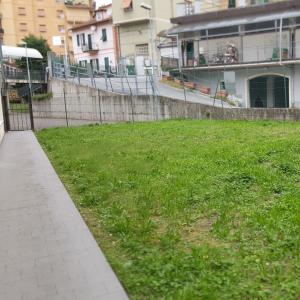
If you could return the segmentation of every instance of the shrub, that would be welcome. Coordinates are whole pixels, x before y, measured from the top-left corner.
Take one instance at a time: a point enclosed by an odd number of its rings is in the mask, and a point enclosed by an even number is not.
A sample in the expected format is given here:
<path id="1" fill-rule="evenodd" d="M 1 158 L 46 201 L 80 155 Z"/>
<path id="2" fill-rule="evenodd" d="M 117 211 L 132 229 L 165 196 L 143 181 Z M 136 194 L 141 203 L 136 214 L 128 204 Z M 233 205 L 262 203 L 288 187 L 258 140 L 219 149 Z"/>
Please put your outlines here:
<path id="1" fill-rule="evenodd" d="M 52 92 L 47 93 L 39 94 L 33 96 L 33 101 L 43 101 L 51 99 L 53 95 Z"/>

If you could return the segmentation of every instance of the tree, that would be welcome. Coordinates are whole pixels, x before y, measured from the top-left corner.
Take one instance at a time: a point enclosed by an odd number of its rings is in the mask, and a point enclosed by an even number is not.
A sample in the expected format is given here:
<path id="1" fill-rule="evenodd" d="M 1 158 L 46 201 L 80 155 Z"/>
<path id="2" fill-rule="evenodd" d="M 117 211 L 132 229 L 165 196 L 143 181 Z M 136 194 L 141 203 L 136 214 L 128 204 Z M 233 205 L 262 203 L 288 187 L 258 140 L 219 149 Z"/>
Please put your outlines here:
<path id="1" fill-rule="evenodd" d="M 47 52 L 51 50 L 48 44 L 47 40 L 42 37 L 37 37 L 31 34 L 25 37 L 24 37 L 22 41 L 27 43 L 27 47 L 29 48 L 33 48 L 37 50 L 42 54 L 43 58 L 44 59 L 29 59 L 30 67 L 31 69 L 36 70 L 40 70 L 44 68 L 47 64 Z M 24 58 L 17 60 L 16 63 L 19 68 L 26 69 L 26 58 Z M 21 47 L 25 47 L 24 45 L 20 44 L 17 46 Z"/>

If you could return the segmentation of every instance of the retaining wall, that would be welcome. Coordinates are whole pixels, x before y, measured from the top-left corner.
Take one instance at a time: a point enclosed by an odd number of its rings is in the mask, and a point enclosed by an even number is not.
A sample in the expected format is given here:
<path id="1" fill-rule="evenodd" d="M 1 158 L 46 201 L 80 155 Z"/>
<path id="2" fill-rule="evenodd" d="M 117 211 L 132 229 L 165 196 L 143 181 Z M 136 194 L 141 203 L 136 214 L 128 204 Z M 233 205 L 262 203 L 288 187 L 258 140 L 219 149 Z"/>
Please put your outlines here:
<path id="1" fill-rule="evenodd" d="M 205 119 L 210 118 L 215 119 L 238 120 L 259 120 L 263 119 L 276 120 L 291 120 L 296 121 L 300 120 L 300 109 L 279 109 L 257 108 L 222 108 L 191 102 L 186 102 L 179 100 L 164 97 L 142 96 L 131 96 L 118 94 L 99 90 L 86 86 L 77 85 L 70 82 L 55 79 L 51 79 L 49 87 L 53 94 L 53 98 L 49 100 L 34 103 L 33 108 L 34 118 L 61 119 L 85 120 L 91 122 L 113 122 L 146 121 L 172 119 L 180 118 L 185 119 Z"/>

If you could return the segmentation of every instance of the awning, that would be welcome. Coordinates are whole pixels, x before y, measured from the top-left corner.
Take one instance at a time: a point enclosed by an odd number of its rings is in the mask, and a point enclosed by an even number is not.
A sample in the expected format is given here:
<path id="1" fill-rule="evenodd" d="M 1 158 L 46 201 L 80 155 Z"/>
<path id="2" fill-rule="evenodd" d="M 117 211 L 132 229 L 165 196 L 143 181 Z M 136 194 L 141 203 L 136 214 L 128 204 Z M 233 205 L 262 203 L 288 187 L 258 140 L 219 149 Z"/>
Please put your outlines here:
<path id="1" fill-rule="evenodd" d="M 124 10 L 129 9 L 132 7 L 132 0 L 123 0 L 123 9 L 126 9 Z"/>
<path id="2" fill-rule="evenodd" d="M 283 19 L 287 18 L 298 17 L 300 16 L 300 10 L 295 10 L 293 11 L 289 11 L 281 13 L 266 14 L 258 16 L 245 17 L 241 18 L 235 18 L 222 20 L 218 20 L 209 22 L 201 22 L 201 21 L 183 25 L 181 25 L 171 28 L 167 33 L 168 35 L 189 32 L 211 29 L 228 27 L 233 26 L 249 24 L 269 21 L 276 20 L 283 18 Z M 201 19 L 201 15 L 199 15 L 199 19 Z"/>
<path id="3" fill-rule="evenodd" d="M 20 47 L 6 46 L 2 46 L 2 50 L 3 58 L 9 58 L 18 59 L 24 57 L 26 57 L 26 51 L 25 47 Z M 43 57 L 39 51 L 35 49 L 31 48 L 27 48 L 27 57 L 30 58 L 42 59 Z"/>

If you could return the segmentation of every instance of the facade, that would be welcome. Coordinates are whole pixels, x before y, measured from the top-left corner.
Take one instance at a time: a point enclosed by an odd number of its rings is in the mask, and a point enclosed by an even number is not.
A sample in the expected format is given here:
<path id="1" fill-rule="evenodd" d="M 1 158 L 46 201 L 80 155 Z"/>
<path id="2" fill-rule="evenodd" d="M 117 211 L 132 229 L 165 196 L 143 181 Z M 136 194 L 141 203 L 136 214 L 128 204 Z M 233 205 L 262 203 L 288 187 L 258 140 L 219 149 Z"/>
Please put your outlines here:
<path id="1" fill-rule="evenodd" d="M 113 0 L 113 21 L 118 30 L 119 50 L 120 64 L 128 66 L 135 66 L 135 69 L 138 74 L 145 74 L 145 67 L 150 66 L 159 66 L 159 52 L 157 48 L 159 41 L 158 34 L 171 27 L 170 18 L 175 17 L 176 15 L 176 5 L 186 1 L 178 0 Z M 151 6 L 151 11 L 142 8 L 140 4 L 145 3 Z"/>
<path id="2" fill-rule="evenodd" d="M 20 43 L 23 38 L 29 34 L 31 34 L 44 37 L 53 51 L 58 54 L 64 54 L 64 45 L 54 46 L 52 40 L 53 36 L 63 36 L 62 41 L 66 40 L 68 42 L 67 47 L 72 56 L 72 43 L 71 36 L 68 31 L 73 25 L 88 21 L 90 17 L 89 8 L 89 1 L 85 0 L 76 1 L 50 0 L 0 0 L 0 11 L 3 15 L 2 24 L 5 31 L 4 38 L 4 44 L 6 45 L 15 46 Z"/>
<path id="3" fill-rule="evenodd" d="M 236 7 L 241 7 L 250 5 L 261 4 L 265 2 L 272 2 L 280 0 L 162 0 L 113 0 L 113 23 L 117 26 L 120 49 L 119 55 L 120 59 L 120 64 L 125 65 L 134 65 L 138 74 L 144 74 L 145 70 L 148 65 L 160 68 L 160 52 L 162 48 L 164 52 L 172 50 L 160 43 L 164 42 L 158 37 L 163 32 L 171 27 L 169 18 L 221 10 Z M 143 2 L 151 6 L 151 12 L 140 7 Z"/>
<path id="4" fill-rule="evenodd" d="M 253 6 L 235 8 L 214 12 L 180 17 L 172 19 L 173 23 L 177 25 L 166 33 L 178 37 L 179 43 L 177 48 L 179 60 L 177 69 L 183 73 L 186 80 L 194 82 L 196 88 L 205 93 L 214 96 L 218 94 L 229 99 L 233 99 L 243 107 L 268 107 L 272 108 L 293 107 L 300 107 L 300 88 L 297 84 L 300 79 L 300 2 L 296 0 L 292 0 Z"/>
<path id="5" fill-rule="evenodd" d="M 117 66 L 117 38 L 115 29 L 112 20 L 112 8 L 111 4 L 100 6 L 101 7 L 96 7 L 93 15 L 94 19 L 72 28 L 72 35 L 75 61 L 84 66 L 89 62 L 94 70 L 110 72 Z"/>

